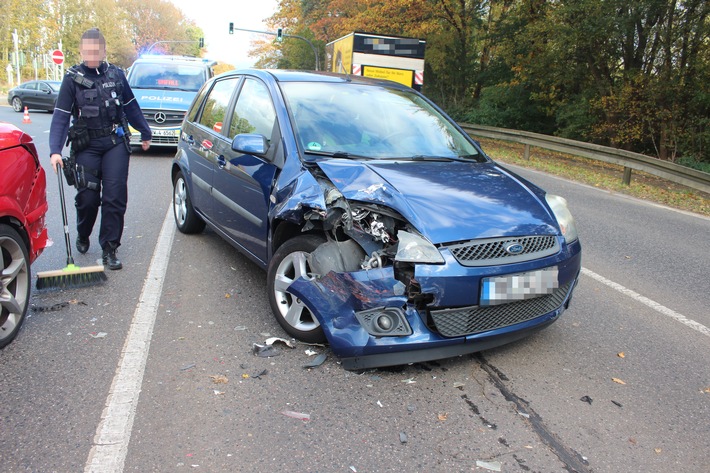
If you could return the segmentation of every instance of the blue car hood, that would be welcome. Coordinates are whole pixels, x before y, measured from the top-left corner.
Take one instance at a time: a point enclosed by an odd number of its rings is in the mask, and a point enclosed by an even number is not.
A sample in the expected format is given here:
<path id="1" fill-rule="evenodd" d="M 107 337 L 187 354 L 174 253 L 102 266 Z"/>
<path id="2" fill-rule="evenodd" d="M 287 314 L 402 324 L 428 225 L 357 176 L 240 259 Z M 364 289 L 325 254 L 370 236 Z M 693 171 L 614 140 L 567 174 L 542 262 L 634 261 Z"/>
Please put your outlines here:
<path id="1" fill-rule="evenodd" d="M 162 89 L 150 89 L 134 88 L 133 91 L 137 101 L 142 109 L 154 109 L 177 110 L 187 111 L 197 93 L 194 91 L 166 90 Z"/>
<path id="2" fill-rule="evenodd" d="M 520 181 L 503 169 L 493 163 L 402 161 L 364 163 L 360 161 L 340 160 L 319 161 L 318 165 L 345 197 L 351 200 L 381 204 L 396 210 L 434 244 L 459 241 L 480 238 L 560 233 L 557 224 L 537 195 Z"/>

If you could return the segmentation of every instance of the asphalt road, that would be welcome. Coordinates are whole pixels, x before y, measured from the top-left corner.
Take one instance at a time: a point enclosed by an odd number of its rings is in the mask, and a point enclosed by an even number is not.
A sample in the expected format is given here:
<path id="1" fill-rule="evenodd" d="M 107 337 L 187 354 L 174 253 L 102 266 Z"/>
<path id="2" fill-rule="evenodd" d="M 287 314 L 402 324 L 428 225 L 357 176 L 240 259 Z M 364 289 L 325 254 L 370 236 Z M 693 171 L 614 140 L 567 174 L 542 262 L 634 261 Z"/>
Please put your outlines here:
<path id="1" fill-rule="evenodd" d="M 285 337 L 268 308 L 265 274 L 209 230 L 192 237 L 175 232 L 170 212 L 171 185 L 168 172 L 172 150 L 153 150 L 132 156 L 126 229 L 119 255 L 125 269 L 108 273 L 108 283 L 97 287 L 33 293 L 31 313 L 17 339 L 0 353 L 0 468 L 5 472 L 135 471 L 140 472 L 204 471 L 424 472 L 515 471 L 532 472 L 701 472 L 710 466 L 710 286 L 710 220 L 516 168 L 521 175 L 567 198 L 576 218 L 583 247 L 584 272 L 570 308 L 553 326 L 523 341 L 475 355 L 403 367 L 356 372 L 345 371 L 327 347 L 279 346 L 279 357 L 261 358 L 252 354 L 252 345 L 272 336 Z M 33 272 L 62 268 L 66 262 L 55 177 L 48 170 L 49 228 L 54 243 L 33 266 Z M 22 124 L 22 115 L 0 106 L 0 120 L 14 122 L 33 135 L 48 168 L 49 113 L 31 112 L 32 124 Z M 95 235 L 88 255 L 74 255 L 78 265 L 91 266 L 100 255 Z M 328 355 L 324 364 L 311 370 L 302 367 L 314 358 L 306 350 Z M 71 189 L 68 209 L 74 222 Z"/>

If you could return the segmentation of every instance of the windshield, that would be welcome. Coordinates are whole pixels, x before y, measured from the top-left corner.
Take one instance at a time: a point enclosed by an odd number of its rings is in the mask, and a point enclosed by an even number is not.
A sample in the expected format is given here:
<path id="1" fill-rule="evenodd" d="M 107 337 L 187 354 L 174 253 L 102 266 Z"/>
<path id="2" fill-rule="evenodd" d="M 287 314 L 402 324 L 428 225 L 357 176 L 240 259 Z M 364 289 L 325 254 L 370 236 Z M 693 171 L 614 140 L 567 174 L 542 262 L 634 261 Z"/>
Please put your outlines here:
<path id="1" fill-rule="evenodd" d="M 474 145 L 422 97 L 413 92 L 377 86 L 348 83 L 327 83 L 285 82 L 281 87 L 291 115 L 297 137 L 306 152 L 337 157 L 373 158 L 377 159 L 426 158 L 472 159 L 484 160 Z"/>
<path id="2" fill-rule="evenodd" d="M 190 91 L 197 91 L 206 80 L 205 68 L 196 65 L 161 62 L 145 62 L 143 63 L 135 63 L 131 68 L 128 80 L 131 88 L 144 89 L 160 89 Z"/>

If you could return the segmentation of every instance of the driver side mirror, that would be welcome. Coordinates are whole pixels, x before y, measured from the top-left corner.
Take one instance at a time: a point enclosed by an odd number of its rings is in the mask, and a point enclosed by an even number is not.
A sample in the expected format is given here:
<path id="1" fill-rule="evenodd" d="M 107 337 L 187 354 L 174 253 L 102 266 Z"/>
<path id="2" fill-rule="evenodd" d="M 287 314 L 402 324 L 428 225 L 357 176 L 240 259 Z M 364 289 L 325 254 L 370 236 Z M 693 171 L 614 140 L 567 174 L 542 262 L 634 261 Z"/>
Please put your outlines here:
<path id="1" fill-rule="evenodd" d="M 268 142 L 265 136 L 260 134 L 237 134 L 232 141 L 232 150 L 245 154 L 250 154 L 260 156 L 264 156 L 267 152 L 269 148 Z"/>

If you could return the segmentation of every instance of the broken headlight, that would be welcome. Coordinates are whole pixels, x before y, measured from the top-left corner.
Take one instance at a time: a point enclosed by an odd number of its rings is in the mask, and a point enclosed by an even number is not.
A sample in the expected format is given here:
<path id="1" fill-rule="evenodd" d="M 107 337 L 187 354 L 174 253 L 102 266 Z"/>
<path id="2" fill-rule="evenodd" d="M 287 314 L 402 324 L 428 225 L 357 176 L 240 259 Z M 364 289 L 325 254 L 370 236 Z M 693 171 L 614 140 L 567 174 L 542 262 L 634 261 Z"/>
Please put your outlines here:
<path id="1" fill-rule="evenodd" d="M 430 242 L 423 237 L 406 231 L 400 230 L 397 234 L 399 242 L 395 259 L 396 261 L 418 263 L 428 263 L 441 264 L 445 262 L 439 250 Z"/>

